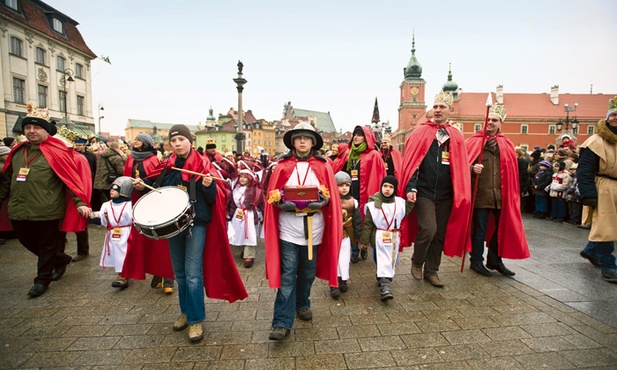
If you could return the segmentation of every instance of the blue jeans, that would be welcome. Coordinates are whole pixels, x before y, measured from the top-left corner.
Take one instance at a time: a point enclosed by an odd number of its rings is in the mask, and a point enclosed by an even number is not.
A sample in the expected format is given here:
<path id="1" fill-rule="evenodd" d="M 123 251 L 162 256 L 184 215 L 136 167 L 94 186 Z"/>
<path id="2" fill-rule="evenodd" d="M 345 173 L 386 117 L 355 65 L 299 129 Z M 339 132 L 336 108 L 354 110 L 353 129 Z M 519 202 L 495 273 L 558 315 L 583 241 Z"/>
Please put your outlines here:
<path id="1" fill-rule="evenodd" d="M 563 220 L 564 219 L 566 215 L 565 204 L 565 200 L 562 198 L 551 197 L 552 206 L 551 211 L 551 217 L 555 219 Z"/>
<path id="2" fill-rule="evenodd" d="M 544 195 L 536 194 L 535 202 L 536 204 L 536 212 L 543 213 L 547 213 L 548 210 L 547 201 L 546 197 Z"/>
<path id="3" fill-rule="evenodd" d="M 470 259 L 471 263 L 482 263 L 484 259 L 483 257 L 484 249 L 484 243 L 487 230 L 487 224 L 490 213 L 493 213 L 495 221 L 495 228 L 494 233 L 488 244 L 487 265 L 497 265 L 501 262 L 501 258 L 498 254 L 498 228 L 500 216 L 500 209 L 491 209 L 479 208 L 473 210 L 473 223 L 474 225 L 472 237 L 472 251 L 470 255 Z"/>
<path id="4" fill-rule="evenodd" d="M 318 245 L 313 245 L 313 259 L 308 261 L 308 247 L 281 240 L 280 241 L 280 252 L 281 286 L 277 291 L 274 307 L 274 311 L 272 327 L 283 327 L 291 330 L 293 324 L 296 310 L 310 307 L 310 293 L 312 285 L 315 279 L 317 253 Z"/>
<path id="5" fill-rule="evenodd" d="M 597 242 L 589 241 L 583 251 L 588 254 L 597 258 L 598 262 L 598 267 L 602 269 L 603 271 L 608 270 L 613 270 L 617 269 L 616 260 L 615 256 L 613 255 L 614 249 L 614 242 Z"/>
<path id="6" fill-rule="evenodd" d="M 178 293 L 181 312 L 186 315 L 188 324 L 194 324 L 199 323 L 205 320 L 205 311 L 203 271 L 203 257 L 206 229 L 206 225 L 195 225 L 188 228 L 181 233 L 169 239 L 170 255 L 176 281 L 178 285 Z"/>

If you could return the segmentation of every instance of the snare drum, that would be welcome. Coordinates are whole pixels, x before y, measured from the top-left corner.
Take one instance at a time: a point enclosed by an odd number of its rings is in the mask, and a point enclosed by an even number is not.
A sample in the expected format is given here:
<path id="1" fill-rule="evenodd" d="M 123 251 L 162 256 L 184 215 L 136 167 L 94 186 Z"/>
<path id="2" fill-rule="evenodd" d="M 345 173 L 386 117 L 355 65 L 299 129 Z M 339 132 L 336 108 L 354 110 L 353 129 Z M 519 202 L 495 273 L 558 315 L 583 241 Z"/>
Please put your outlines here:
<path id="1" fill-rule="evenodd" d="M 155 191 L 152 191 L 141 197 L 136 203 L 133 209 L 133 218 L 136 229 L 145 236 L 152 239 L 168 239 L 180 233 L 193 224 L 194 212 L 188 193 L 181 188 L 169 186 L 159 188 Z"/>

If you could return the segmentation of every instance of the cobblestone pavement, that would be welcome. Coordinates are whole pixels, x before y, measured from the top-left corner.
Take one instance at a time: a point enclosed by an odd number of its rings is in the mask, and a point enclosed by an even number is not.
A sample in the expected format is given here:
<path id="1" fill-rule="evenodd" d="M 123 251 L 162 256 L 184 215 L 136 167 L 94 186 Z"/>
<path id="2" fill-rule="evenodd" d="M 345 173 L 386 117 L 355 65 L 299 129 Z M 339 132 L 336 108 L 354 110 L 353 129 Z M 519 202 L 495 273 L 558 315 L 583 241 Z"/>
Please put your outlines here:
<path id="1" fill-rule="evenodd" d="M 525 261 L 505 261 L 518 275 L 510 279 L 496 274 L 488 279 L 466 269 L 460 274 L 460 259 L 444 258 L 440 275 L 447 286 L 440 289 L 412 278 L 410 272 L 410 250 L 404 251 L 393 286 L 394 300 L 384 304 L 380 301 L 372 263 L 365 260 L 351 266 L 350 291 L 337 301 L 331 300 L 327 284 L 317 279 L 312 292 L 313 321 L 309 322 L 296 321 L 290 336 L 281 343 L 268 341 L 275 291 L 269 288 L 265 276 L 262 249 L 253 268 L 244 269 L 237 249 L 233 252 L 250 297 L 234 304 L 208 299 L 204 341 L 190 345 L 184 332 L 174 332 L 171 327 L 179 313 L 177 293 L 167 297 L 161 290 L 151 289 L 148 281 L 133 281 L 127 290 L 111 288 L 115 273 L 98 267 L 103 235 L 102 229 L 90 226 L 91 258 L 69 265 L 66 275 L 39 298 L 31 299 L 26 296 L 35 273 L 36 259 L 14 239 L 0 247 L 0 296 L 0 368 L 101 368 L 156 369 L 175 368 L 198 369 L 345 369 L 374 368 L 419 369 L 518 369 L 617 368 L 617 331 L 616 316 L 617 286 L 601 281 L 599 272 L 577 255 L 585 241 L 586 231 L 570 226 L 525 217 L 533 257 Z M 67 252 L 75 254 L 75 236 L 70 234 Z"/>

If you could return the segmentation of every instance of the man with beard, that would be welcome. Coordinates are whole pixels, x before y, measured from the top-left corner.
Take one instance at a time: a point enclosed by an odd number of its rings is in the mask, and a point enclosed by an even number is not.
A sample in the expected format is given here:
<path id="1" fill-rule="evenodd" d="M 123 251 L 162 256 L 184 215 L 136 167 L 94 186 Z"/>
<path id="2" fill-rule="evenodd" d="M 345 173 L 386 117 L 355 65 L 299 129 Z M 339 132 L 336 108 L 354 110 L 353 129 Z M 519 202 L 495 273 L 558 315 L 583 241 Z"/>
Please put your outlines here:
<path id="1" fill-rule="evenodd" d="M 390 145 L 391 140 L 389 134 L 385 134 L 382 139 L 381 144 L 381 153 L 385 168 L 388 176 L 394 176 L 397 180 L 401 177 L 402 163 L 403 159 L 401 153 Z"/>

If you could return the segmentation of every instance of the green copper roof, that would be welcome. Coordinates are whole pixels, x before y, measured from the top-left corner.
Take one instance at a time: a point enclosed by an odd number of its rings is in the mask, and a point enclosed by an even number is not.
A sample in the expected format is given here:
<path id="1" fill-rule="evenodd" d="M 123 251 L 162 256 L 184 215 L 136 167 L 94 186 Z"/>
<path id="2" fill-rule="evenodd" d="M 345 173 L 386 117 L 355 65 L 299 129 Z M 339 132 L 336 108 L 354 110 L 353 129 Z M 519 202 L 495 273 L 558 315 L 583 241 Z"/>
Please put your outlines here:
<path id="1" fill-rule="evenodd" d="M 412 37 L 412 48 L 411 50 L 412 54 L 410 59 L 407 65 L 404 69 L 404 74 L 405 80 L 416 80 L 421 79 L 422 67 L 417 59 L 415 55 L 415 32 Z"/>
<path id="2" fill-rule="evenodd" d="M 457 89 L 458 91 L 458 84 L 452 80 L 451 64 L 450 62 L 449 67 L 448 79 L 447 81 L 443 86 L 442 90 L 445 92 L 452 92 L 453 96 L 456 98 L 458 94 Z"/>
<path id="3" fill-rule="evenodd" d="M 316 128 L 324 132 L 337 132 L 329 112 L 321 112 L 302 109 L 297 108 L 293 108 L 293 117 L 316 117 Z"/>

